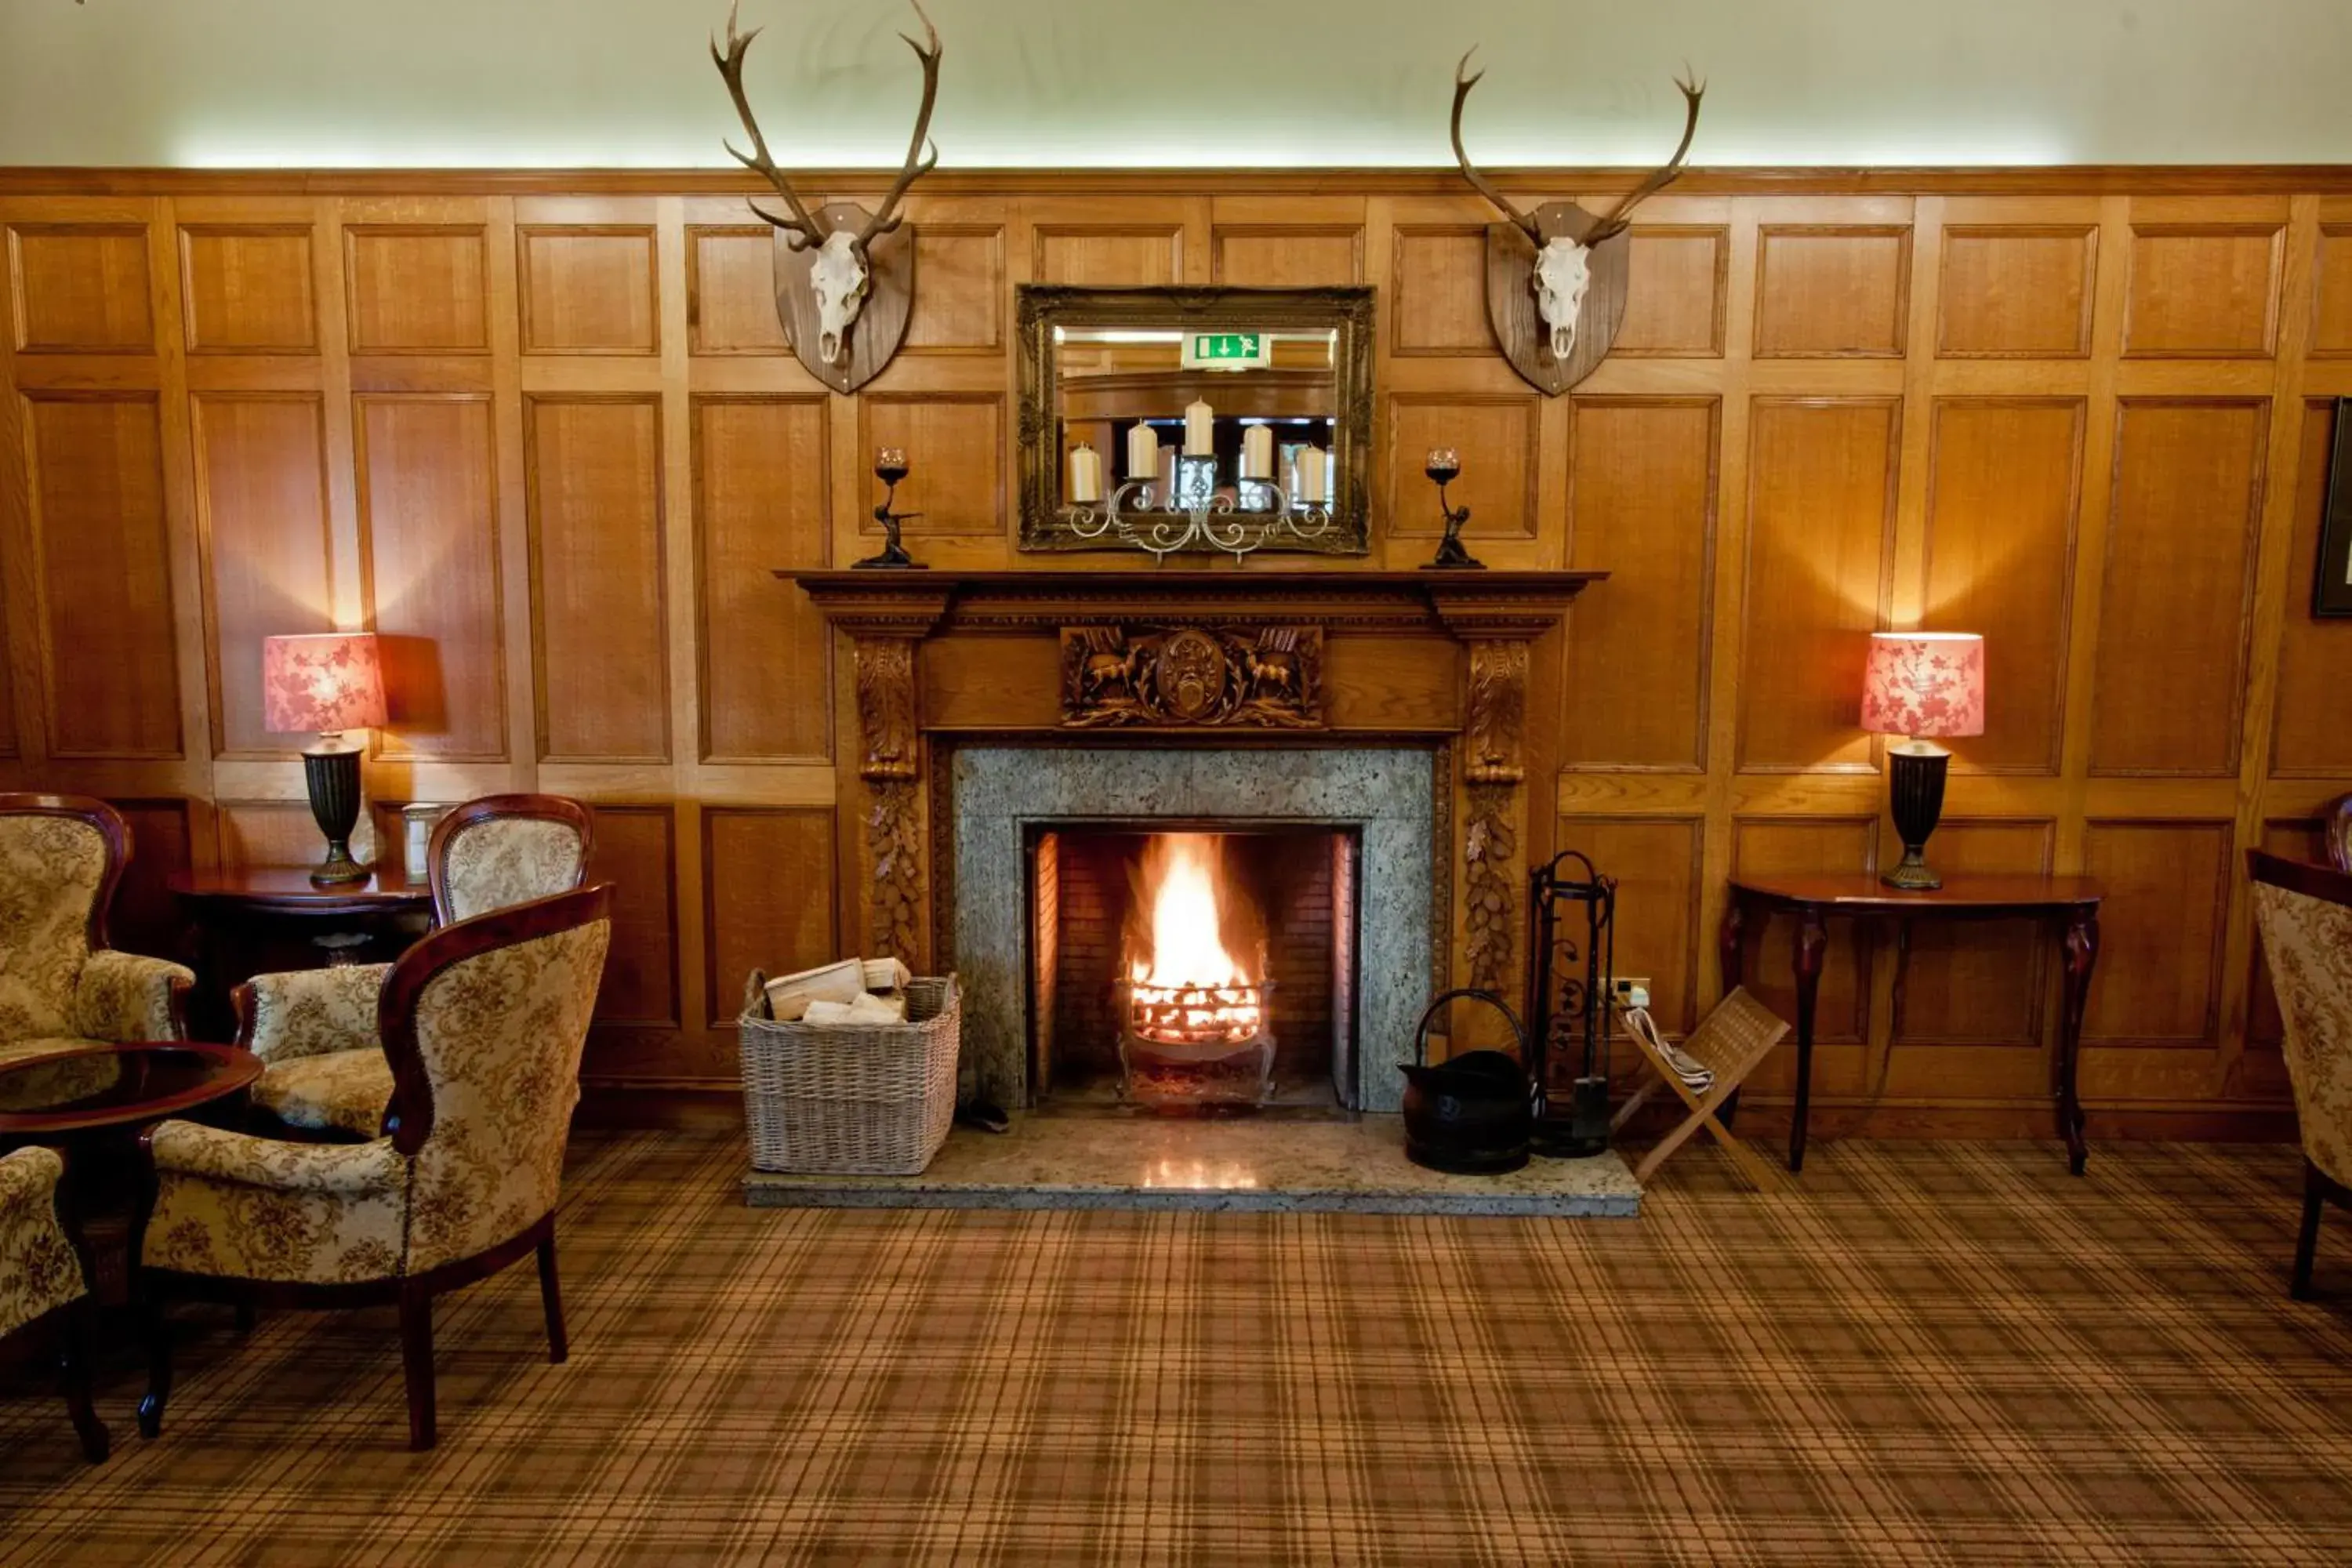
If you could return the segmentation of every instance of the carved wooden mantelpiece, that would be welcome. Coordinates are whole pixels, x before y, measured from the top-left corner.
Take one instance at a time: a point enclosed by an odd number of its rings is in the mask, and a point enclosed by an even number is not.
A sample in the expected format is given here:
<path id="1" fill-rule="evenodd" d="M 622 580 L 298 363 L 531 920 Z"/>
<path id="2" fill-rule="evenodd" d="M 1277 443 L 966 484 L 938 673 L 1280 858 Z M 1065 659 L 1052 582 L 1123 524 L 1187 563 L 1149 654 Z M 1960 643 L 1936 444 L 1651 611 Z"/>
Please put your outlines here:
<path id="1" fill-rule="evenodd" d="M 1556 772 L 1556 726 L 1529 724 L 1531 692 L 1551 698 L 1532 647 L 1562 623 L 1571 600 L 1605 573 L 1498 571 L 1007 571 L 975 573 L 784 570 L 827 619 L 853 640 L 859 724 L 854 753 L 866 791 L 857 884 L 869 956 L 889 951 L 919 967 L 929 961 L 931 827 L 922 821 L 924 749 L 966 734 L 1051 742 L 1076 731 L 1142 745 L 1189 746 L 1458 740 L 1454 820 L 1458 831 L 1453 942 L 1469 982 L 1517 999 L 1524 989 L 1523 888 L 1531 853 L 1547 852 L 1550 825 L 1529 809 L 1529 783 Z"/>

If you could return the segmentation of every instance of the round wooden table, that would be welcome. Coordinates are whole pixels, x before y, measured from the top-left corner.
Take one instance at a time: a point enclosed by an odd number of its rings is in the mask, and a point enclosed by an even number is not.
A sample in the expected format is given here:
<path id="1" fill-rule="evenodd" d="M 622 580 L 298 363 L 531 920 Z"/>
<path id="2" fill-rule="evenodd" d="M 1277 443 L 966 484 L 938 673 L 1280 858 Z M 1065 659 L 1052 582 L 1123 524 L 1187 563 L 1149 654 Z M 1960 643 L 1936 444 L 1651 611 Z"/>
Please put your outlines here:
<path id="1" fill-rule="evenodd" d="M 239 1096 L 262 1076 L 263 1063 L 249 1052 L 220 1044 L 167 1041 L 100 1045 L 0 1063 L 0 1151 L 36 1143 L 57 1147 L 66 1153 L 68 1173 L 60 1218 L 82 1242 L 91 1260 L 91 1292 L 103 1303 L 119 1306 L 127 1296 L 129 1236 L 142 1173 L 137 1135 L 156 1122 L 202 1110 Z"/>

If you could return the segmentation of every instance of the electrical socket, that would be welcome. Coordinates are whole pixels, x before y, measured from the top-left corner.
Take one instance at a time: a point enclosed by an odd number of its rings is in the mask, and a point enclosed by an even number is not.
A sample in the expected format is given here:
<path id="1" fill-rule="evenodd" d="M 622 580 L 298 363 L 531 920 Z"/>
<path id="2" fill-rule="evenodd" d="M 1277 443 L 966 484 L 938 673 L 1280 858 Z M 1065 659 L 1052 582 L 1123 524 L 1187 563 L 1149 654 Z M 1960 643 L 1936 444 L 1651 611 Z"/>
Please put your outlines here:
<path id="1" fill-rule="evenodd" d="M 1646 1007 L 1650 1001 L 1650 979 L 1644 976 L 1614 976 L 1608 983 L 1609 994 L 1615 1007 L 1622 1009 L 1638 1006 Z"/>

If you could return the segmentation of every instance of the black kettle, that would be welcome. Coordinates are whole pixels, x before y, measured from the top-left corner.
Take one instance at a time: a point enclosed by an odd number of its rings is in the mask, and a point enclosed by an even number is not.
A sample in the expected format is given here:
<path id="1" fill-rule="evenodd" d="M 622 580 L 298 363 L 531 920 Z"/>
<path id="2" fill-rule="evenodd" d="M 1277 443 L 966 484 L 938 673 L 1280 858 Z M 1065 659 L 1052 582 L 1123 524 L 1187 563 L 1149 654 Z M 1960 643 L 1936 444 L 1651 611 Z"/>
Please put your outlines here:
<path id="1" fill-rule="evenodd" d="M 1528 1049 L 1526 1034 L 1516 1014 L 1493 992 L 1465 987 L 1445 992 L 1430 1002 L 1417 1026 L 1413 1062 L 1400 1067 L 1408 1079 L 1402 1103 L 1408 1158 L 1423 1167 L 1454 1173 L 1495 1174 L 1517 1170 L 1528 1163 L 1533 1130 L 1532 1087 L 1522 1061 Z M 1519 1058 L 1493 1049 L 1470 1051 L 1437 1065 L 1426 1065 L 1427 1045 L 1432 1024 L 1443 1007 L 1457 998 L 1485 1002 L 1503 1015 L 1518 1047 Z"/>

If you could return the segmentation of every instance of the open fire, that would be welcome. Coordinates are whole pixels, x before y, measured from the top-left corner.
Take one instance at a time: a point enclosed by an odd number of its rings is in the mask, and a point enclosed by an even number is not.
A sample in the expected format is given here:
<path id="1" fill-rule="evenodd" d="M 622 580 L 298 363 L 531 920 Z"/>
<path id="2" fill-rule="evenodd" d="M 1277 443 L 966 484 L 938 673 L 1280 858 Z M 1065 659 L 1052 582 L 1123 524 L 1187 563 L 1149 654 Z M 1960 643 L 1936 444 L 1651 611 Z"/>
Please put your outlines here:
<path id="1" fill-rule="evenodd" d="M 1268 1091 L 1275 1047 L 1266 1026 L 1271 984 L 1265 982 L 1263 943 L 1254 965 L 1234 956 L 1237 941 L 1230 932 L 1255 922 L 1222 868 L 1223 839 L 1210 834 L 1173 833 L 1155 836 L 1145 849 L 1126 948 L 1125 1016 L 1121 1052 L 1129 1097 L 1139 1102 L 1167 1106 L 1261 1103 Z"/>

